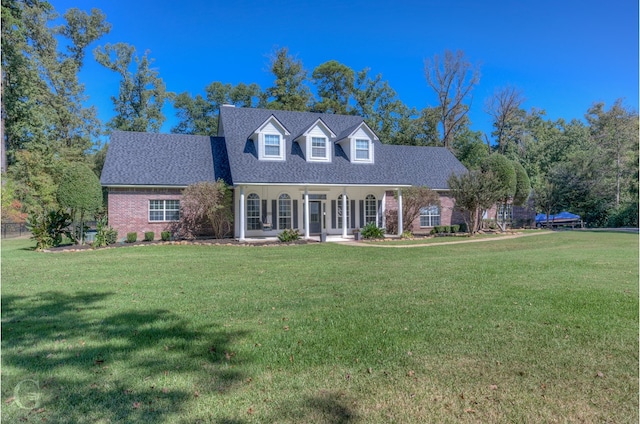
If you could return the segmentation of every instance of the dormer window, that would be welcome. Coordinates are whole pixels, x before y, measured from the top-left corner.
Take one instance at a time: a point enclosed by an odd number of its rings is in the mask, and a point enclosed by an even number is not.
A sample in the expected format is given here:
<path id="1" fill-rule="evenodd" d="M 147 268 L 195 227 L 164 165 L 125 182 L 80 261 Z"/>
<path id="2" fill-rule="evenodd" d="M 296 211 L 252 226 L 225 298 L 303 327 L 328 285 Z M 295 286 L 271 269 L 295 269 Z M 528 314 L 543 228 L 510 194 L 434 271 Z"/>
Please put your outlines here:
<path id="1" fill-rule="evenodd" d="M 351 163 L 368 164 L 373 164 L 375 161 L 375 143 L 378 139 L 374 132 L 367 126 L 365 122 L 361 123 L 345 131 L 337 137 L 336 143 L 339 144 L 347 155 Z"/>
<path id="2" fill-rule="evenodd" d="M 290 135 L 287 129 L 272 115 L 261 125 L 253 132 L 249 138 L 256 144 L 256 148 L 259 160 L 285 160 L 285 137 Z"/>
<path id="3" fill-rule="evenodd" d="M 330 139 L 336 137 L 335 133 L 319 118 L 301 134 L 294 138 L 294 141 L 298 143 L 307 161 L 312 162 L 331 162 L 332 150 L 332 145 L 328 143 Z"/>
<path id="4" fill-rule="evenodd" d="M 264 153 L 265 157 L 281 158 L 281 139 L 280 135 L 276 134 L 264 134 Z"/>
<path id="5" fill-rule="evenodd" d="M 327 159 L 327 139 L 324 137 L 312 137 L 312 144 L 311 159 Z"/>
<path id="6" fill-rule="evenodd" d="M 355 146 L 355 153 L 356 151 L 355 160 L 370 161 L 370 141 L 367 139 L 356 139 Z"/>

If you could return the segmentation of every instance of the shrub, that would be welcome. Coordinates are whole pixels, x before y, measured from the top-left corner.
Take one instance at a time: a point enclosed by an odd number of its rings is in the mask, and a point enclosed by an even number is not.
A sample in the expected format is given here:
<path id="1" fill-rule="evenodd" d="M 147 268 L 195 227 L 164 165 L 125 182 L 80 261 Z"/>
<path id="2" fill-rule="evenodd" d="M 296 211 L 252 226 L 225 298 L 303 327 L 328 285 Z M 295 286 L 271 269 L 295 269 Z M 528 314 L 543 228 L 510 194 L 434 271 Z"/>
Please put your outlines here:
<path id="1" fill-rule="evenodd" d="M 148 231 L 144 233 L 144 241 L 146 242 L 153 241 L 155 237 L 155 233 L 152 231 Z"/>
<path id="2" fill-rule="evenodd" d="M 68 166 L 64 171 L 58 189 L 57 196 L 59 204 L 70 211 L 73 219 L 77 213 L 80 219 L 78 233 L 79 243 L 84 244 L 85 225 L 84 223 L 86 215 L 93 213 L 99 210 L 103 203 L 102 187 L 96 174 L 85 164 L 77 163 Z"/>
<path id="3" fill-rule="evenodd" d="M 288 242 L 295 241 L 300 239 L 300 234 L 298 230 L 296 229 L 286 229 L 277 235 L 280 242 Z"/>
<path id="4" fill-rule="evenodd" d="M 126 241 L 128 243 L 133 243 L 137 241 L 137 232 L 129 232 L 128 234 L 127 232 Z"/>
<path id="5" fill-rule="evenodd" d="M 434 229 L 436 234 L 446 234 L 451 232 L 451 227 L 449 226 L 442 225 L 438 226 L 434 226 Z"/>
<path id="6" fill-rule="evenodd" d="M 370 222 L 364 226 L 361 230 L 361 234 L 364 239 L 375 239 L 384 238 L 384 229 L 380 228 L 379 229 L 374 222 Z"/>
<path id="7" fill-rule="evenodd" d="M 459 232 L 465 233 L 468 232 L 467 226 L 466 223 L 465 223 L 456 224 L 459 226 Z"/>
<path id="8" fill-rule="evenodd" d="M 93 244 L 94 248 L 107 246 L 113 244 L 117 243 L 117 231 L 112 228 L 111 226 L 107 226 L 107 215 L 100 217 L 99 216 L 96 222 L 96 233 Z"/>
<path id="9" fill-rule="evenodd" d="M 67 213 L 63 211 L 51 211 L 45 214 L 30 215 L 27 222 L 27 227 L 32 233 L 31 239 L 36 240 L 36 250 L 41 250 L 61 245 L 62 240 L 62 236 L 66 235 L 69 239 L 74 240 L 72 233 L 69 227 L 72 223 L 71 216 Z"/>
<path id="10" fill-rule="evenodd" d="M 232 193 L 229 187 L 220 179 L 215 182 L 202 182 L 190 185 L 184 190 L 181 202 L 180 223 L 181 235 L 188 238 L 192 238 L 199 233 L 205 231 L 209 228 L 215 238 L 222 238 L 227 236 L 232 230 L 233 226 L 232 197 Z"/>
<path id="11" fill-rule="evenodd" d="M 161 234 L 161 240 L 164 241 L 169 241 L 171 238 L 171 232 L 169 231 L 162 231 Z"/>
<path id="12" fill-rule="evenodd" d="M 412 235 L 411 231 L 403 231 L 401 238 L 405 239 L 409 239 L 413 238 L 413 233 Z"/>
<path id="13" fill-rule="evenodd" d="M 452 225 L 451 226 L 451 233 L 458 233 L 460 229 L 460 225 L 456 224 Z"/>
<path id="14" fill-rule="evenodd" d="M 385 216 L 386 232 L 389 234 L 398 234 L 398 213 L 397 209 L 390 209 L 385 211 Z"/>

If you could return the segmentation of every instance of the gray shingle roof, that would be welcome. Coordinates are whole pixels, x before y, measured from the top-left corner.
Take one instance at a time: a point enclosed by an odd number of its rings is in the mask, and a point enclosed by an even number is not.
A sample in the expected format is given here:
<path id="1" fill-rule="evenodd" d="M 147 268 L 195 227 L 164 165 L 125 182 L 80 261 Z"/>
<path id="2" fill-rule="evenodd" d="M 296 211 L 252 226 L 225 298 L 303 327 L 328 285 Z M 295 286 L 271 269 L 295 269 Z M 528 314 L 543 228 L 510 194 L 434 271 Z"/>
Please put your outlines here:
<path id="1" fill-rule="evenodd" d="M 294 136 L 285 137 L 286 161 L 259 161 L 253 140 L 248 140 L 249 132 L 258 127 L 273 114 L 289 131 L 292 135 L 304 133 L 319 117 L 338 136 L 334 141 L 349 134 L 364 120 L 360 117 L 353 116 L 243 108 L 221 107 L 220 116 L 229 158 L 229 162 L 234 184 L 246 183 L 316 184 L 407 185 L 426 185 L 435 189 L 448 189 L 447 180 L 451 173 L 458 174 L 467 171 L 450 151 L 445 148 L 385 145 L 378 141 L 374 142 L 374 164 L 352 164 L 339 146 L 332 143 L 334 151 L 330 163 L 307 162 L 298 144 L 293 142 Z"/>
<path id="2" fill-rule="evenodd" d="M 224 132 L 220 137 L 127 132 L 113 132 L 100 182 L 106 186 L 131 185 L 184 186 L 201 181 L 214 181 L 221 177 L 229 184 L 266 184 L 396 185 L 425 185 L 434 189 L 447 189 L 447 178 L 453 173 L 459 174 L 467 170 L 446 148 L 386 145 L 374 140 L 374 164 L 351 163 L 339 144 L 331 143 L 332 153 L 331 163 L 307 162 L 299 145 L 293 139 L 303 133 L 320 118 L 337 136 L 333 142 L 347 135 L 363 122 L 362 117 L 354 116 L 244 108 L 222 107 L 220 111 L 220 126 Z M 254 130 L 266 121 L 273 115 L 291 132 L 285 139 L 286 161 L 259 161 L 255 144 L 249 138 Z"/>
<path id="3" fill-rule="evenodd" d="M 224 140 L 216 137 L 170 134 L 127 132 L 116 131 L 112 133 L 105 163 L 101 177 L 101 183 L 106 186 L 129 185 L 184 186 L 201 181 L 214 181 L 219 178 L 229 179 L 228 165 Z"/>

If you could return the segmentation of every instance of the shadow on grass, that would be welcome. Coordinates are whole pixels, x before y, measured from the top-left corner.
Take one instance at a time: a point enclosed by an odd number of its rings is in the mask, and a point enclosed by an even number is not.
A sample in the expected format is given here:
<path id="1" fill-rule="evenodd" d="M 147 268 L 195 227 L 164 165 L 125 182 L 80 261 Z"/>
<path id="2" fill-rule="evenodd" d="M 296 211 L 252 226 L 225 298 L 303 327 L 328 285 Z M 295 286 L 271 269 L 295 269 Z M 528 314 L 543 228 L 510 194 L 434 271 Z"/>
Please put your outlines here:
<path id="1" fill-rule="evenodd" d="M 92 293 L 82 292 L 71 295 L 58 292 L 46 292 L 33 296 L 2 296 L 2 397 L 4 402 L 2 416 L 8 422 L 33 419 L 55 422 L 160 422 L 182 412 L 186 403 L 198 396 L 198 390 L 227 391 L 241 383 L 245 376 L 238 369 L 248 360 L 229 356 L 230 344 L 246 332 L 225 332 L 213 323 L 203 328 L 194 328 L 190 323 L 165 310 L 111 312 L 104 304 L 114 293 Z M 27 402 L 18 393 L 21 381 L 30 380 L 38 393 Z"/>
<path id="2" fill-rule="evenodd" d="M 284 404 L 274 412 L 276 414 L 270 422 L 278 422 L 283 420 L 287 422 L 339 424 L 345 424 L 358 422 L 359 418 L 357 414 L 350 406 L 353 400 L 349 396 L 342 392 L 329 392 L 323 390 L 312 396 L 308 396 L 298 403 L 288 404 Z"/>

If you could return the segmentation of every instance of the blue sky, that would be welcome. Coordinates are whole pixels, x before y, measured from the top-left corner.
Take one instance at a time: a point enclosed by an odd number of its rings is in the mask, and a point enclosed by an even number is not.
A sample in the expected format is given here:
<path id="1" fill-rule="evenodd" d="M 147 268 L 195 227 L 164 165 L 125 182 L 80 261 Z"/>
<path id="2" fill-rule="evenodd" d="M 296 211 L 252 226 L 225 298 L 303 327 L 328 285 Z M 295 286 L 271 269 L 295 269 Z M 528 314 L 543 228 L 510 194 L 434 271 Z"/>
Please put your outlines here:
<path id="1" fill-rule="evenodd" d="M 277 47 L 286 47 L 303 62 L 309 73 L 319 64 L 334 59 L 356 70 L 369 67 L 372 75 L 381 73 L 403 102 L 419 109 L 437 103 L 434 94 L 427 86 L 424 75 L 424 60 L 446 50 L 463 50 L 470 61 L 480 66 L 481 80 L 474 92 L 470 116 L 474 130 L 490 131 L 490 119 L 483 110 L 484 102 L 497 88 L 515 84 L 526 97 L 525 108 L 545 109 L 549 118 L 581 119 L 592 103 L 602 101 L 610 105 L 616 98 L 624 98 L 626 105 L 638 110 L 638 14 L 638 2 L 633 0 L 475 1 L 418 1 L 338 0 L 314 1 L 276 0 L 265 2 L 242 0 L 211 1 L 201 0 L 49 0 L 59 13 L 73 7 L 88 10 L 95 7 L 106 13 L 113 31 L 95 44 L 126 42 L 135 46 L 140 55 L 147 49 L 169 90 L 175 92 L 203 93 L 204 87 L 215 80 L 225 83 L 258 83 L 263 89 L 272 85 L 273 77 L 268 71 L 268 55 Z M 90 53 L 81 75 L 90 103 L 98 108 L 100 118 L 106 121 L 113 115 L 110 96 L 118 94 L 118 76 L 95 63 Z M 167 108 L 167 119 L 162 131 L 167 133 L 176 121 L 173 109 Z"/>

